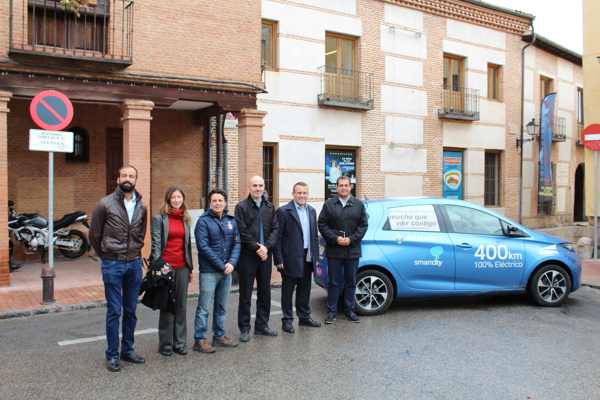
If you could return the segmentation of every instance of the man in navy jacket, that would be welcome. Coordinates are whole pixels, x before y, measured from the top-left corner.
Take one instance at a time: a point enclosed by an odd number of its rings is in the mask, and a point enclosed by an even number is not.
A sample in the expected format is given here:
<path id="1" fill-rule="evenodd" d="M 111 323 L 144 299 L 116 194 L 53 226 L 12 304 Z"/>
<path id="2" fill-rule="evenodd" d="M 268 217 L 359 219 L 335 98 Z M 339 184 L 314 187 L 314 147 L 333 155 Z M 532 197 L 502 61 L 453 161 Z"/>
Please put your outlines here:
<path id="1" fill-rule="evenodd" d="M 230 337 L 225 335 L 224 324 L 226 317 L 227 306 L 232 279 L 231 274 L 236 267 L 240 256 L 240 236 L 235 218 L 226 212 L 227 195 L 223 190 L 215 189 L 208 194 L 209 208 L 197 221 L 195 229 L 195 237 L 198 253 L 200 277 L 199 281 L 200 289 L 195 321 L 194 350 L 203 353 L 215 353 L 214 346 L 227 347 L 234 347 L 238 346 Z M 209 307 L 211 300 L 214 300 L 213 325 L 213 340 L 211 345 L 206 338 L 206 333 L 208 326 Z"/>
<path id="2" fill-rule="evenodd" d="M 310 299 L 312 273 L 318 260 L 319 254 L 316 212 L 314 208 L 307 203 L 309 191 L 308 186 L 305 182 L 297 182 L 293 187 L 293 200 L 277 210 L 277 218 L 279 225 L 280 239 L 274 249 L 274 261 L 282 276 L 282 328 L 285 332 L 294 333 L 293 320 L 292 300 L 294 291 L 296 288 L 296 310 L 300 325 L 315 327 L 321 327 L 320 323 L 311 318 Z"/>

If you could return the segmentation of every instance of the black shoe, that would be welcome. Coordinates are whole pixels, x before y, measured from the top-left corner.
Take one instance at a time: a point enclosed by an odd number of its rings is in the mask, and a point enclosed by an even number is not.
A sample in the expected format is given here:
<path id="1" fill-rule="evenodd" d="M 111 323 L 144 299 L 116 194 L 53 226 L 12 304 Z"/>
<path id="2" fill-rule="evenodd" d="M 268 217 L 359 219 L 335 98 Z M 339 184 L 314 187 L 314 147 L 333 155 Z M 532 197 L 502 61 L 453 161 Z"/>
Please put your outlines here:
<path id="1" fill-rule="evenodd" d="M 128 354 L 121 354 L 121 360 L 124 361 L 131 363 L 138 364 L 143 364 L 145 363 L 145 359 L 134 352 L 132 352 Z"/>
<path id="2" fill-rule="evenodd" d="M 355 323 L 359 323 L 360 321 L 360 320 L 357 315 L 353 312 L 346 315 L 346 316 L 348 320 Z"/>
<path id="3" fill-rule="evenodd" d="M 174 348 L 173 351 L 174 353 L 185 356 L 188 353 L 186 349 L 184 348 Z"/>
<path id="4" fill-rule="evenodd" d="M 159 353 L 164 356 L 172 356 L 173 354 L 173 350 L 166 348 L 164 348 L 159 350 Z"/>
<path id="5" fill-rule="evenodd" d="M 310 318 L 305 319 L 301 319 L 299 322 L 299 325 L 303 326 L 314 327 L 321 327 L 321 323 L 317 321 L 316 321 L 309 317 Z"/>
<path id="6" fill-rule="evenodd" d="M 107 359 L 106 362 L 106 367 L 108 371 L 113 372 L 118 372 L 121 370 L 121 366 L 118 358 L 114 357 L 116 358 Z"/>
<path id="7" fill-rule="evenodd" d="M 333 313 L 328 313 L 326 318 L 324 322 L 326 323 L 324 324 L 333 324 L 336 320 L 336 315 Z"/>
<path id="8" fill-rule="evenodd" d="M 239 341 L 245 343 L 250 341 L 250 335 L 249 331 L 242 331 L 240 334 Z"/>
<path id="9" fill-rule="evenodd" d="M 290 334 L 294 334 L 295 332 L 293 325 L 294 324 L 290 321 L 284 321 L 282 324 L 282 330 Z"/>
<path id="10" fill-rule="evenodd" d="M 273 337 L 277 336 L 277 331 L 268 327 L 264 327 L 266 328 L 258 329 L 255 328 L 254 334 L 256 335 L 259 335 Z"/>

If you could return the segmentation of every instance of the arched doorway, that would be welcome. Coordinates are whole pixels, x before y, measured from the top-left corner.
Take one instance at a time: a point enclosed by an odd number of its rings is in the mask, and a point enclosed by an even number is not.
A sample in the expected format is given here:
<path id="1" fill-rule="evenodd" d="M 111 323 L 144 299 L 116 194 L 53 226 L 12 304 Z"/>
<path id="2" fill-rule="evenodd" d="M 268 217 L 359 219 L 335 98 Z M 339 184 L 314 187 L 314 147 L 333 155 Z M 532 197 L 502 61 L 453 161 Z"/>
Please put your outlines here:
<path id="1" fill-rule="evenodd" d="M 577 222 L 586 221 L 585 210 L 585 190 L 584 183 L 585 179 L 584 172 L 584 164 L 582 163 L 577 166 L 575 177 L 574 200 L 574 221 Z"/>

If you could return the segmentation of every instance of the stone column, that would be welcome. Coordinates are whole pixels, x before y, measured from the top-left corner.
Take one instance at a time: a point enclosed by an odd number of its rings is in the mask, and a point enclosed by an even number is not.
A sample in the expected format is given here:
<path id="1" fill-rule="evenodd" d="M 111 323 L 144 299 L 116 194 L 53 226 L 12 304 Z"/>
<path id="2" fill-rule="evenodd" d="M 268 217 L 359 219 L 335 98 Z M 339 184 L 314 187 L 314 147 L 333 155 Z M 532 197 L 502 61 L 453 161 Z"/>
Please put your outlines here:
<path id="1" fill-rule="evenodd" d="M 264 125 L 263 119 L 267 112 L 251 109 L 242 109 L 239 114 L 238 123 L 238 130 L 239 140 L 238 144 L 239 152 L 239 199 L 241 200 L 247 197 L 250 177 L 257 175 L 263 176 L 263 162 L 262 158 L 263 144 L 262 129 Z"/>
<path id="2" fill-rule="evenodd" d="M 122 109 L 123 145 L 123 163 L 126 165 L 133 165 L 138 171 L 136 189 L 141 195 L 144 202 L 148 209 L 148 224 L 143 252 L 144 257 L 148 256 L 150 252 L 151 242 L 150 234 L 151 202 L 151 145 L 150 124 L 152 119 L 151 112 L 154 106 L 153 102 L 145 100 L 127 99 L 123 102 Z"/>
<path id="3" fill-rule="evenodd" d="M 0 91 L 0 226 L 3 230 L 0 236 L 0 286 L 8 286 L 10 283 L 9 260 L 9 244 L 7 232 L 8 220 L 8 161 L 7 150 L 8 128 L 8 102 L 12 95 L 9 91 Z"/>

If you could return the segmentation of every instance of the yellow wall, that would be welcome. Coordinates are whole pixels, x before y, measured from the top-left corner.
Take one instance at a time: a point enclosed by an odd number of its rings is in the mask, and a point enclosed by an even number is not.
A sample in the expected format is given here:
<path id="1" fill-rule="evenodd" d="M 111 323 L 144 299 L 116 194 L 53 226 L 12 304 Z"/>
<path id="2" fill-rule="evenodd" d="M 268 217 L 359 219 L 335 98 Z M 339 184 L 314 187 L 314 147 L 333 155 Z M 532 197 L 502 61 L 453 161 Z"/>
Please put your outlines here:
<path id="1" fill-rule="evenodd" d="M 600 56 L 600 19 L 600 1 L 596 0 L 583 0 L 583 31 L 584 43 L 583 60 L 584 82 L 584 114 L 585 126 L 594 123 L 600 123 L 600 64 L 596 57 Z M 588 216 L 593 216 L 593 177 L 594 177 L 592 153 L 586 149 L 585 164 L 586 212 Z"/>

